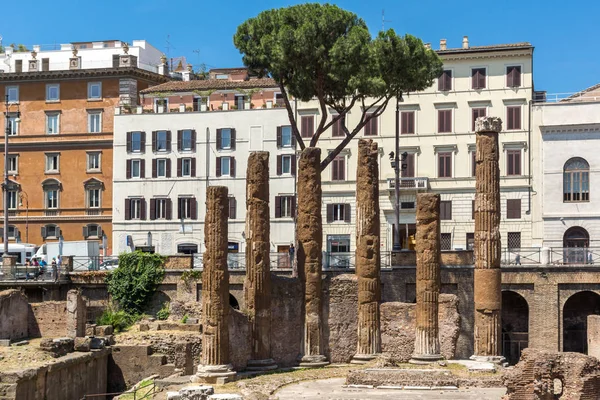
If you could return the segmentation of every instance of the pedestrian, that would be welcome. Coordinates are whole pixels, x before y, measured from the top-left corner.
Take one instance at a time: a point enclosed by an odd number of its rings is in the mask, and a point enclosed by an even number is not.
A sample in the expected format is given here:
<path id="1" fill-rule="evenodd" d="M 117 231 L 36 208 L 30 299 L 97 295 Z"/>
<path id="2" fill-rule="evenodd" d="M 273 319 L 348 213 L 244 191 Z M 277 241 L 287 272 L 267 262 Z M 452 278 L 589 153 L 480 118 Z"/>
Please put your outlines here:
<path id="1" fill-rule="evenodd" d="M 521 261 L 520 261 L 521 259 L 520 254 L 516 254 L 515 261 L 515 265 L 521 265 Z"/>
<path id="2" fill-rule="evenodd" d="M 52 278 L 56 283 L 58 280 L 58 268 L 56 258 L 53 258 L 51 264 L 52 274 Z"/>
<path id="3" fill-rule="evenodd" d="M 593 260 L 593 253 L 590 251 L 588 251 L 588 252 L 587 258 L 588 264 L 592 264 L 594 263 Z"/>
<path id="4" fill-rule="evenodd" d="M 40 276 L 42 276 L 42 280 L 47 270 L 47 263 L 43 257 L 40 262 Z"/>
<path id="5" fill-rule="evenodd" d="M 293 243 L 291 243 L 289 247 L 289 252 L 290 262 L 290 266 L 293 267 L 294 263 L 295 248 Z"/>
<path id="6" fill-rule="evenodd" d="M 28 280 L 30 275 L 30 270 L 31 264 L 30 259 L 26 259 L 25 266 L 25 279 Z"/>

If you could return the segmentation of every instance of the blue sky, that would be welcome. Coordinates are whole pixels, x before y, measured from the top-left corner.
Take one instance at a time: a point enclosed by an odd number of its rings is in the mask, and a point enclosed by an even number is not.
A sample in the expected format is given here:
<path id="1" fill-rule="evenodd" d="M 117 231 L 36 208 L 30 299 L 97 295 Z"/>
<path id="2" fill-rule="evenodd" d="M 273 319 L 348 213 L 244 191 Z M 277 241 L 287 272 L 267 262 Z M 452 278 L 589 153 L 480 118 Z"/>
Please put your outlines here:
<path id="1" fill-rule="evenodd" d="M 600 54 L 597 50 L 598 42 L 597 24 L 600 13 L 600 2 L 589 0 L 545 0 L 514 1 L 492 0 L 479 2 L 459 0 L 444 2 L 433 0 L 410 1 L 406 0 L 341 0 L 333 2 L 356 13 L 365 20 L 373 34 L 382 28 L 382 9 L 385 9 L 386 28 L 394 28 L 399 34 L 411 33 L 438 48 L 440 38 L 447 38 L 449 47 L 460 47 L 463 35 L 468 35 L 472 46 L 527 41 L 534 45 L 534 77 L 536 90 L 547 90 L 549 94 L 575 92 L 600 82 Z M 232 36 L 240 23 L 266 9 L 299 3 L 295 1 L 254 0 L 171 2 L 163 0 L 96 1 L 82 0 L 34 0 L 29 2 L 3 1 L 0 29 L 4 44 L 47 44 L 114 39 L 128 41 L 135 39 L 144 39 L 165 52 L 169 35 L 171 57 L 184 55 L 191 64 L 204 63 L 210 67 L 229 67 L 242 65 L 240 55 L 233 45 Z M 477 10 L 473 5 L 478 3 L 483 5 Z"/>

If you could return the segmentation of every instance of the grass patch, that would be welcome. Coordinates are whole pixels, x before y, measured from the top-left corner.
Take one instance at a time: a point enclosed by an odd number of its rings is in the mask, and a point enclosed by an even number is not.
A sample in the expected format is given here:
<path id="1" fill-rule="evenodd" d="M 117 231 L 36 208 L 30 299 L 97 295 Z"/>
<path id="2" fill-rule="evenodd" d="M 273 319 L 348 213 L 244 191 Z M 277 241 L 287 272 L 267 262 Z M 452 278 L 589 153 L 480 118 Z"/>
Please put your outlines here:
<path id="1" fill-rule="evenodd" d="M 119 396 L 119 400 L 139 400 L 147 398 L 151 398 L 149 395 L 154 392 L 154 379 L 145 379 L 139 383 L 136 390 L 129 393 L 126 393 Z"/>

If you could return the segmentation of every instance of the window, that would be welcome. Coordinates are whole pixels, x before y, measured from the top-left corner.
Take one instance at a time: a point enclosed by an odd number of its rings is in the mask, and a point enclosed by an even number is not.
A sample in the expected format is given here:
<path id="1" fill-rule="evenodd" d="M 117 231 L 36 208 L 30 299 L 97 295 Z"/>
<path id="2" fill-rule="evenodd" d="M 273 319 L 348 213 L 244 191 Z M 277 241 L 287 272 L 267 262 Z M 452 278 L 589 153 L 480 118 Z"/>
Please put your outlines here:
<path id="1" fill-rule="evenodd" d="M 342 116 L 344 117 L 338 119 L 332 126 L 332 137 L 344 137 L 345 135 L 342 125 L 345 120 L 345 116 Z M 332 117 L 337 117 L 337 114 Z"/>
<path id="2" fill-rule="evenodd" d="M 125 220 L 146 220 L 146 201 L 142 198 L 129 198 L 125 200 Z"/>
<path id="3" fill-rule="evenodd" d="M 521 150 L 507 150 L 506 155 L 507 153 L 507 175 L 512 176 L 517 176 L 521 175 Z"/>
<path id="4" fill-rule="evenodd" d="M 452 220 L 452 201 L 441 201 L 440 204 L 440 220 Z"/>
<path id="5" fill-rule="evenodd" d="M 364 135 L 367 136 L 373 136 L 378 135 L 378 117 L 374 117 L 372 113 L 366 113 L 366 118 L 373 117 L 372 118 L 368 121 L 364 127 Z"/>
<path id="6" fill-rule="evenodd" d="M 88 112 L 88 132 L 91 133 L 100 133 L 102 130 L 102 112 L 100 111 L 92 111 Z"/>
<path id="7" fill-rule="evenodd" d="M 414 209 L 415 207 L 415 202 L 400 202 L 400 209 Z"/>
<path id="8" fill-rule="evenodd" d="M 171 139 L 170 131 L 160 130 L 162 131 L 153 131 L 153 151 L 156 152 L 170 151 L 170 137 Z"/>
<path id="9" fill-rule="evenodd" d="M 9 174 L 17 174 L 18 172 L 18 155 L 8 155 L 8 170 Z"/>
<path id="10" fill-rule="evenodd" d="M 452 71 L 450 70 L 444 70 L 438 79 L 438 91 L 448 91 L 452 90 Z"/>
<path id="11" fill-rule="evenodd" d="M 150 220 L 163 219 L 169 220 L 173 218 L 172 217 L 171 200 L 166 198 L 154 198 L 150 200 Z"/>
<path id="12" fill-rule="evenodd" d="M 415 112 L 413 111 L 404 111 L 402 112 L 401 113 L 401 134 L 414 134 L 415 132 Z"/>
<path id="13" fill-rule="evenodd" d="M 338 156 L 333 159 L 331 165 L 332 177 L 332 181 L 344 181 L 345 179 L 345 156 Z"/>
<path id="14" fill-rule="evenodd" d="M 216 177 L 224 176 L 228 176 L 235 177 L 235 157 L 217 157 L 216 168 Z"/>
<path id="15" fill-rule="evenodd" d="M 86 208 L 100 208 L 101 189 L 99 188 L 90 188 L 86 190 L 87 201 Z"/>
<path id="16" fill-rule="evenodd" d="M 521 67 L 519 66 L 509 66 L 506 68 L 506 72 L 507 84 L 506 82 L 507 87 L 520 87 L 521 85 Z"/>
<path id="17" fill-rule="evenodd" d="M 193 175 L 191 174 L 192 168 L 192 159 L 188 158 L 186 158 L 181 160 L 181 175 L 179 176 L 186 177 L 190 177 Z"/>
<path id="18" fill-rule="evenodd" d="M 275 93 L 275 104 L 276 104 L 282 107 L 285 107 L 285 102 L 282 93 Z"/>
<path id="19" fill-rule="evenodd" d="M 236 210 L 237 212 L 237 202 L 235 198 L 235 197 L 230 196 L 228 199 L 229 201 L 229 219 L 236 219 L 237 215 Z"/>
<path id="20" fill-rule="evenodd" d="M 42 71 L 49 71 L 49 58 L 42 58 Z"/>
<path id="21" fill-rule="evenodd" d="M 415 153 L 407 153 L 406 158 L 402 157 L 401 160 L 401 177 L 415 177 Z M 407 181 L 401 183 L 402 187 L 406 187 L 406 185 L 414 185 L 414 181 Z"/>
<path id="22" fill-rule="evenodd" d="M 58 84 L 47 84 L 46 87 L 46 102 L 56 102 L 60 100 L 60 85 Z"/>
<path id="23" fill-rule="evenodd" d="M 45 208 L 48 209 L 57 209 L 58 207 L 58 190 L 50 189 L 45 191 Z"/>
<path id="24" fill-rule="evenodd" d="M 452 110 L 450 109 L 445 109 L 443 110 L 438 110 L 438 133 L 447 133 L 452 132 Z"/>
<path id="25" fill-rule="evenodd" d="M 507 235 L 508 248 L 511 249 L 517 249 L 521 248 L 521 232 L 508 232 Z"/>
<path id="26" fill-rule="evenodd" d="M 127 152 L 137 152 L 144 153 L 145 147 L 145 132 L 135 131 L 127 133 Z"/>
<path id="27" fill-rule="evenodd" d="M 43 240 L 50 239 L 57 239 L 61 236 L 61 231 L 58 225 L 50 224 L 46 225 L 41 227 L 41 235 Z"/>
<path id="28" fill-rule="evenodd" d="M 477 151 L 473 150 L 469 153 L 471 153 L 471 176 L 474 177 L 476 176 L 476 152 Z"/>
<path id="29" fill-rule="evenodd" d="M 154 159 L 153 162 L 153 171 L 152 176 L 153 178 L 160 177 L 164 178 L 166 177 L 170 177 L 170 160 L 166 159 Z"/>
<path id="30" fill-rule="evenodd" d="M 466 233 L 466 250 L 474 250 L 474 233 Z"/>
<path id="31" fill-rule="evenodd" d="M 472 89 L 476 90 L 485 89 L 486 87 L 486 68 L 473 68 L 472 71 Z"/>
<path id="32" fill-rule="evenodd" d="M 192 197 L 182 197 L 178 199 L 178 219 L 193 219 L 193 220 L 197 219 L 197 206 L 196 199 Z"/>
<path id="33" fill-rule="evenodd" d="M 19 72 L 17 73 L 23 72 L 23 60 L 15 60 L 15 72 Z"/>
<path id="34" fill-rule="evenodd" d="M 15 239 L 20 238 L 20 234 L 18 229 L 17 227 L 13 225 L 9 225 L 8 228 L 8 238 L 11 239 Z"/>
<path id="35" fill-rule="evenodd" d="M 59 166 L 60 154 L 58 153 L 46 153 L 46 165 L 45 172 L 48 173 L 58 173 L 59 171 Z"/>
<path id="36" fill-rule="evenodd" d="M 577 157 L 569 159 L 565 164 L 563 172 L 563 202 L 584 202 L 589 201 L 590 184 L 589 179 L 589 172 L 590 168 L 588 162 L 582 158 Z"/>
<path id="37" fill-rule="evenodd" d="M 508 106 L 507 109 L 507 130 L 516 130 L 521 129 L 521 106 Z"/>
<path id="38" fill-rule="evenodd" d="M 232 147 L 232 130 L 230 129 L 222 129 L 220 130 L 220 134 L 221 135 L 217 134 L 218 138 L 217 140 L 218 142 L 218 149 L 231 149 Z"/>
<path id="39" fill-rule="evenodd" d="M 312 115 L 304 115 L 306 116 L 301 116 L 301 137 L 304 138 L 310 138 L 313 136 L 314 132 L 314 116 Z"/>
<path id="40" fill-rule="evenodd" d="M 278 155 L 277 158 L 277 175 L 281 175 L 286 174 L 295 176 L 296 172 L 296 155 Z"/>
<path id="41" fill-rule="evenodd" d="M 291 126 L 281 126 L 277 128 L 277 146 L 281 148 L 282 147 L 292 147 L 295 145 L 293 137 L 292 130 Z"/>
<path id="42" fill-rule="evenodd" d="M 87 172 L 97 172 L 101 170 L 101 153 L 99 152 L 88 152 L 87 155 Z"/>
<path id="43" fill-rule="evenodd" d="M 102 230 L 100 226 L 101 225 L 93 224 L 89 224 L 83 227 L 83 236 L 85 239 L 92 238 L 101 238 L 102 236 Z"/>
<path id="44" fill-rule="evenodd" d="M 9 136 L 14 136 L 18 135 L 19 131 L 19 122 L 17 122 L 17 118 L 18 118 L 16 113 L 9 113 L 8 116 L 8 120 Z"/>
<path id="45" fill-rule="evenodd" d="M 327 204 L 327 222 L 330 223 L 336 221 L 350 222 L 351 214 L 351 208 L 350 204 Z"/>
<path id="46" fill-rule="evenodd" d="M 486 108 L 473 108 L 472 111 L 472 132 L 475 132 L 475 123 L 477 118 L 486 116 Z"/>
<path id="47" fill-rule="evenodd" d="M 444 251 L 451 250 L 452 248 L 452 234 L 450 233 L 441 233 L 440 236 L 440 250 Z"/>
<path id="48" fill-rule="evenodd" d="M 195 130 L 182 130 L 178 131 L 178 151 L 191 151 L 195 150 Z"/>
<path id="49" fill-rule="evenodd" d="M 521 199 L 507 199 L 506 203 L 507 215 L 507 219 L 520 219 L 521 217 Z"/>
<path id="50" fill-rule="evenodd" d="M 281 218 L 294 217 L 295 213 L 295 196 L 275 196 L 275 218 Z"/>
<path id="51" fill-rule="evenodd" d="M 60 114 L 57 112 L 49 112 L 47 113 L 46 114 L 46 133 L 49 134 L 58 134 L 59 132 L 59 120 Z"/>
<path id="52" fill-rule="evenodd" d="M 15 190 L 8 190 L 7 195 L 8 193 L 8 199 L 7 206 L 8 204 L 8 209 L 13 210 L 17 209 L 18 203 L 18 192 Z"/>
<path id="53" fill-rule="evenodd" d="M 7 86 L 6 88 L 5 95 L 8 96 L 8 102 L 11 103 L 15 103 L 19 102 L 19 87 L 17 86 Z"/>
<path id="54" fill-rule="evenodd" d="M 439 152 L 438 155 L 438 178 L 452 178 L 452 152 Z"/>
<path id="55" fill-rule="evenodd" d="M 132 178 L 145 178 L 145 160 L 134 159 L 132 160 L 127 160 L 126 175 L 127 179 Z"/>
<path id="56" fill-rule="evenodd" d="M 101 82 L 89 82 L 88 85 L 88 100 L 100 100 L 102 97 L 102 86 Z"/>

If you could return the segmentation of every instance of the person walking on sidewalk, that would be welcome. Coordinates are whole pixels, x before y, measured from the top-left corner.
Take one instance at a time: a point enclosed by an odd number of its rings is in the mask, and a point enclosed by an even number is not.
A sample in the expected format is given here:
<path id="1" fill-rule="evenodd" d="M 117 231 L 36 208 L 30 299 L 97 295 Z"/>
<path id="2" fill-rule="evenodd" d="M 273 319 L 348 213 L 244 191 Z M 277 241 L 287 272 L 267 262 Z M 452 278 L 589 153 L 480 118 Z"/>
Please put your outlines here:
<path id="1" fill-rule="evenodd" d="M 53 258 L 51 263 L 52 273 L 52 278 L 56 283 L 58 280 L 58 268 L 56 258 Z"/>

